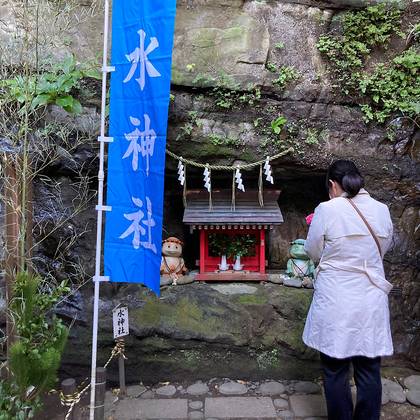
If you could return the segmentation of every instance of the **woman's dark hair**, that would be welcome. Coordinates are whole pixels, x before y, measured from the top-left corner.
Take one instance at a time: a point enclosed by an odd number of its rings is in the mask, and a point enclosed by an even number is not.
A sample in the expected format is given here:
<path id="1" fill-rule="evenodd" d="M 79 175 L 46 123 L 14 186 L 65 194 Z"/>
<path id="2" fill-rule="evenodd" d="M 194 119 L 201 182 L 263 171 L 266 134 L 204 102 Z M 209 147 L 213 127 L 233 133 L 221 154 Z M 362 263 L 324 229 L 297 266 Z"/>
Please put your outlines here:
<path id="1" fill-rule="evenodd" d="M 364 178 L 360 173 L 353 161 L 347 160 L 338 160 L 331 164 L 328 170 L 326 179 L 327 189 L 329 188 L 329 182 L 330 180 L 338 182 L 342 189 L 347 193 L 349 198 L 353 198 L 355 196 L 359 193 L 360 189 L 364 187 Z"/>

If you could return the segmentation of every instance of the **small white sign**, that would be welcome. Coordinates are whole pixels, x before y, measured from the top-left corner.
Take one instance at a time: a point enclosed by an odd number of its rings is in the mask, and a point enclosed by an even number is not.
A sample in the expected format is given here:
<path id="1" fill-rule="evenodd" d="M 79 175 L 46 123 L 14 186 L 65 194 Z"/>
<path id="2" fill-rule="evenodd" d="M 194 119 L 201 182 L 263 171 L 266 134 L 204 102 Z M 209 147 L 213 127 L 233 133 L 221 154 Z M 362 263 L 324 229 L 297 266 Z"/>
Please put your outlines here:
<path id="1" fill-rule="evenodd" d="M 128 309 L 127 307 L 116 307 L 113 311 L 113 333 L 114 339 L 124 336 L 129 335 Z"/>

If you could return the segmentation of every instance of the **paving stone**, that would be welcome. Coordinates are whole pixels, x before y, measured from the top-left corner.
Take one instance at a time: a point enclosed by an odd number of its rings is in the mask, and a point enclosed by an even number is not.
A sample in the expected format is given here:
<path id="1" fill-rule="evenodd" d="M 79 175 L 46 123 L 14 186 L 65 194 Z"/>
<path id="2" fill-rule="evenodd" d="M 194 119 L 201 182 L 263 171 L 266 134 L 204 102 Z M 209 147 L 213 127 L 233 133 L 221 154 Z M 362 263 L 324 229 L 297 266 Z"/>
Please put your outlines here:
<path id="1" fill-rule="evenodd" d="M 290 398 L 290 405 L 292 410 L 297 417 L 326 416 L 327 412 L 325 401 L 322 395 L 291 395 Z"/>
<path id="2" fill-rule="evenodd" d="M 263 395 L 279 395 L 284 393 L 286 389 L 284 385 L 278 382 L 274 381 L 269 381 L 271 382 L 266 382 L 261 384 L 257 392 Z"/>
<path id="3" fill-rule="evenodd" d="M 177 391 L 175 386 L 171 385 L 167 385 L 156 389 L 155 393 L 161 396 L 167 396 L 169 397 L 174 395 Z"/>
<path id="4" fill-rule="evenodd" d="M 289 404 L 288 401 L 282 398 L 278 398 L 273 400 L 274 406 L 278 409 L 287 409 L 289 408 Z"/>
<path id="5" fill-rule="evenodd" d="M 295 383 L 293 387 L 296 393 L 307 394 L 316 394 L 321 392 L 321 387 L 317 384 L 312 382 L 306 381 L 300 381 L 296 383 Z"/>
<path id="6" fill-rule="evenodd" d="M 127 387 L 127 396 L 132 397 L 137 397 L 147 389 L 144 386 L 140 385 L 133 385 Z"/>
<path id="7" fill-rule="evenodd" d="M 418 406 L 420 406 L 420 390 L 409 390 L 407 393 L 407 400 L 412 404 Z"/>
<path id="8" fill-rule="evenodd" d="M 276 417 L 276 412 L 271 398 L 267 397 L 221 397 L 211 398 L 207 397 L 205 401 L 205 413 L 206 417 L 231 418 L 250 418 L 254 417 L 259 419 Z"/>
<path id="9" fill-rule="evenodd" d="M 253 294 L 257 292 L 258 288 L 257 287 L 239 283 L 229 283 L 231 284 L 211 285 L 210 287 L 218 292 L 226 295 L 243 294 Z"/>
<path id="10" fill-rule="evenodd" d="M 383 392 L 385 392 L 388 396 L 390 401 L 393 402 L 400 403 L 404 403 L 406 400 L 406 395 L 404 392 L 402 386 L 397 383 L 388 379 L 382 378 L 382 386 Z"/>
<path id="11" fill-rule="evenodd" d="M 237 382 L 233 381 L 231 381 L 223 384 L 219 387 L 219 391 L 221 394 L 228 395 L 241 395 L 246 394 L 248 390 L 246 386 Z"/>
<path id="12" fill-rule="evenodd" d="M 155 395 L 153 391 L 149 390 L 140 395 L 140 398 L 147 399 L 155 398 L 154 397 Z"/>
<path id="13" fill-rule="evenodd" d="M 406 378 L 405 377 L 404 383 L 405 387 L 409 389 L 410 390 L 420 390 L 420 375 L 412 375 Z"/>
<path id="14" fill-rule="evenodd" d="M 189 395 L 199 396 L 205 394 L 210 391 L 209 390 L 208 385 L 202 382 L 196 382 L 188 387 L 186 391 Z"/>
<path id="15" fill-rule="evenodd" d="M 202 409 L 203 405 L 203 402 L 201 401 L 192 401 L 190 402 L 189 403 L 189 407 L 192 409 L 197 410 Z"/>
<path id="16" fill-rule="evenodd" d="M 288 410 L 283 410 L 285 411 L 280 411 L 278 414 L 278 418 L 282 420 L 291 420 L 295 419 L 295 417 L 294 413 Z"/>
<path id="17" fill-rule="evenodd" d="M 203 413 L 199 411 L 193 411 L 189 413 L 188 418 L 191 419 L 203 419 L 204 417 Z"/>
<path id="18" fill-rule="evenodd" d="M 119 420 L 132 420 L 141 418 L 144 419 L 184 419 L 188 418 L 188 405 L 186 399 L 125 399 L 120 401 L 116 408 L 115 415 L 114 417 Z"/>
<path id="19" fill-rule="evenodd" d="M 382 391 L 382 396 L 381 403 L 382 405 L 386 405 L 390 401 L 389 396 L 383 389 Z"/>
<path id="20" fill-rule="evenodd" d="M 118 397 L 110 391 L 106 391 L 105 396 L 104 404 L 105 406 L 105 410 L 109 410 L 118 400 Z"/>

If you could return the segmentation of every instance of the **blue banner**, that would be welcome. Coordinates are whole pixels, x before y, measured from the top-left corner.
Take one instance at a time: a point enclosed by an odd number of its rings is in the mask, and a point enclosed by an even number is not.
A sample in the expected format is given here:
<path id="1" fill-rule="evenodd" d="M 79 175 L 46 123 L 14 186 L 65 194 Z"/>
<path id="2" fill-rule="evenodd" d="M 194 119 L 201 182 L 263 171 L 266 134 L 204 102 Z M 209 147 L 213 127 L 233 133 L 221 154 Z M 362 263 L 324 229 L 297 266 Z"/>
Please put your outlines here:
<path id="1" fill-rule="evenodd" d="M 170 90 L 171 66 L 176 0 L 114 0 L 112 14 L 112 65 L 115 69 L 111 76 L 109 136 L 114 138 L 108 149 L 107 204 L 113 208 L 106 214 L 104 256 L 105 275 L 113 282 L 126 282 L 143 283 L 159 295 L 160 287 L 160 276 L 166 136 Z"/>

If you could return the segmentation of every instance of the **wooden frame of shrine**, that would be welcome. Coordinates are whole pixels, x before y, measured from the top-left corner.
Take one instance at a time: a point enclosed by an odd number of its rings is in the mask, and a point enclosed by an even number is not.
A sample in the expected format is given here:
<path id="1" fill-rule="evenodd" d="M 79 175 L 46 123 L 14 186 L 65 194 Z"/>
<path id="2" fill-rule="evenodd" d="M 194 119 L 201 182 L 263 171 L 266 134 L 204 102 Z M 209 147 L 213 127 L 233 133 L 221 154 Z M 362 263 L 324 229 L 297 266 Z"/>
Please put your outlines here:
<path id="1" fill-rule="evenodd" d="M 267 190 L 263 192 L 261 205 L 258 191 L 237 192 L 235 199 L 235 206 L 232 205 L 232 191 L 226 190 L 212 191 L 212 206 L 209 205 L 209 196 L 207 192 L 191 190 L 187 192 L 187 206 L 184 212 L 183 222 L 190 227 L 191 232 L 198 229 L 200 237 L 200 270 L 195 280 L 208 281 L 267 281 L 265 252 L 266 242 L 266 231 L 274 226 L 283 223 L 283 217 L 278 204 L 280 190 Z M 218 269 L 220 260 L 220 256 L 211 255 L 209 247 L 209 237 L 211 233 L 232 235 L 255 235 L 255 251 L 250 255 L 242 258 L 243 270 L 239 271 L 229 270 L 222 271 Z"/>

